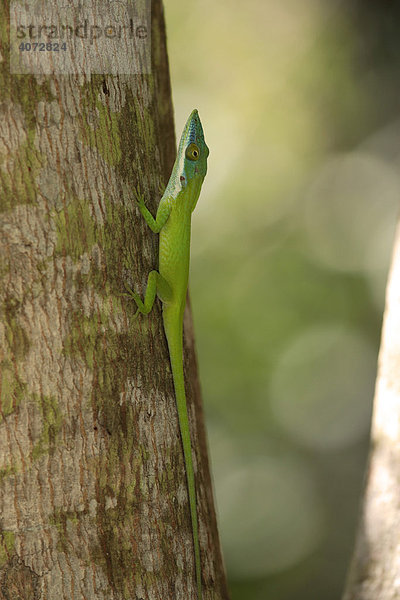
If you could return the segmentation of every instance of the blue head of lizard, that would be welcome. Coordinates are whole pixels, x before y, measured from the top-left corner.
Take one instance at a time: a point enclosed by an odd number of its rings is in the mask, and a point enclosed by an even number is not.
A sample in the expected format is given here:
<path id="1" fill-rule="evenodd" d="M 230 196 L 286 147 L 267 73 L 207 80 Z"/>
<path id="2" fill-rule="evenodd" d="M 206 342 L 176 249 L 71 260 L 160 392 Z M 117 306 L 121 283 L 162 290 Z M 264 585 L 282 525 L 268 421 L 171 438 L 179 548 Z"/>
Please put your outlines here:
<path id="1" fill-rule="evenodd" d="M 209 150 L 205 142 L 203 128 L 196 108 L 190 115 L 186 123 L 180 140 L 175 167 L 175 185 L 179 190 L 191 192 L 184 197 L 191 199 L 191 211 L 195 208 L 202 184 L 207 171 L 207 159 L 209 154 Z"/>

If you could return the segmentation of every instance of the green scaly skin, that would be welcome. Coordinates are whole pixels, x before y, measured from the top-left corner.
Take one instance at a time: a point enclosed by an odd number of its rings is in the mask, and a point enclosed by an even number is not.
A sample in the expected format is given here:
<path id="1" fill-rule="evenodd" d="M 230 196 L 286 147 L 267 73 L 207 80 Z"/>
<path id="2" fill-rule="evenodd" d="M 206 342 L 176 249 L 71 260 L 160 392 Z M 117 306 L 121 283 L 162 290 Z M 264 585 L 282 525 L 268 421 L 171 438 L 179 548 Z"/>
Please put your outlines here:
<path id="1" fill-rule="evenodd" d="M 159 269 L 149 273 L 144 302 L 137 293 L 127 288 L 138 307 L 135 316 L 139 313 L 148 314 L 153 306 L 156 294 L 163 302 L 163 323 L 168 345 L 174 384 L 186 472 L 193 538 L 198 600 L 202 599 L 201 567 L 195 484 L 189 425 L 184 382 L 183 363 L 183 316 L 186 300 L 189 270 L 191 225 L 191 215 L 196 205 L 207 169 L 207 159 L 209 151 L 204 139 L 203 130 L 197 110 L 193 110 L 187 121 L 182 134 L 175 163 L 167 186 L 160 202 L 155 219 L 147 209 L 141 196 L 137 197 L 139 209 L 152 231 L 160 234 L 159 245 Z"/>

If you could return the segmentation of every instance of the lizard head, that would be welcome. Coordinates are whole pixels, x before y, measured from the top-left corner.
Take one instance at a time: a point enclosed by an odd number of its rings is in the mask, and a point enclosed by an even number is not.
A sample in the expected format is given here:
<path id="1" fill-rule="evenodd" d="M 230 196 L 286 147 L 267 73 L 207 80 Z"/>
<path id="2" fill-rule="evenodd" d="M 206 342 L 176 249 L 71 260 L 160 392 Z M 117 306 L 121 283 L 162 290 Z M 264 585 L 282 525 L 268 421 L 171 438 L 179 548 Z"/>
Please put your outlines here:
<path id="1" fill-rule="evenodd" d="M 193 180 L 198 180 L 201 186 L 207 171 L 207 158 L 209 154 L 209 150 L 204 139 L 204 133 L 198 112 L 195 108 L 190 115 L 186 123 L 179 143 L 178 156 L 180 160 L 179 170 L 180 174 L 180 182 L 183 189 Z"/>

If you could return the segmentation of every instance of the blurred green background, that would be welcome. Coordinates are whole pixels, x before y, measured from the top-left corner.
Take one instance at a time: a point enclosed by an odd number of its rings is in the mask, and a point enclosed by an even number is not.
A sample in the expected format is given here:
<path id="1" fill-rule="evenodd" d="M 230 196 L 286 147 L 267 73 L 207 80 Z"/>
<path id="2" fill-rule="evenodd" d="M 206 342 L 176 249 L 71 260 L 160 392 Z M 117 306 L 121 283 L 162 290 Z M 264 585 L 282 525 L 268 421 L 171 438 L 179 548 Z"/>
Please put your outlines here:
<path id="1" fill-rule="evenodd" d="M 169 0 L 165 4 L 171 77 L 178 135 L 191 109 L 198 107 L 210 149 L 209 170 L 194 217 L 192 250 L 191 293 L 221 538 L 233 600 L 340 600 L 353 543 L 365 465 L 385 288 L 399 202 L 400 123 L 399 112 L 400 84 L 400 7 L 394 2 L 311 0 L 249 0 L 245 3 Z"/>

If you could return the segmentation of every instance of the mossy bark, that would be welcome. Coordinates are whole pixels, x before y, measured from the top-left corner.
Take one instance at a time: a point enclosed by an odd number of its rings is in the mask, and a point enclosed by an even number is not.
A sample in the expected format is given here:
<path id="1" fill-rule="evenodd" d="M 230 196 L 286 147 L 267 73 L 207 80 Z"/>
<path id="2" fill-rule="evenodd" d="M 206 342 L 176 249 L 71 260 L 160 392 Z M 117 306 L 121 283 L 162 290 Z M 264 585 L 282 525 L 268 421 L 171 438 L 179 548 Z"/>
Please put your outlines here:
<path id="1" fill-rule="evenodd" d="M 371 445 L 361 515 L 354 552 L 343 600 L 392 600 L 400 597 L 400 224 L 399 222 L 386 296 L 386 305 L 379 360 L 379 367 L 375 394 L 371 436 Z"/>
<path id="2" fill-rule="evenodd" d="M 160 189 L 167 181 L 176 151 L 162 6 L 158 0 L 152 4 L 152 73 L 148 75 L 75 77 L 66 75 L 43 77 L 10 75 L 7 51 L 8 4 L 1 4 L 0 119 L 0 367 L 0 598 L 100 600 L 196 598 L 192 538 L 183 458 L 168 354 L 158 302 L 149 317 L 132 320 L 136 306 L 123 295 L 125 282 L 144 287 L 148 272 L 156 266 L 157 241 L 137 211 L 132 192 L 138 184 L 145 193 L 149 208 L 155 213 Z M 190 419 L 194 444 L 205 599 L 227 599 L 212 496 L 189 308 L 185 316 L 185 368 Z"/>

